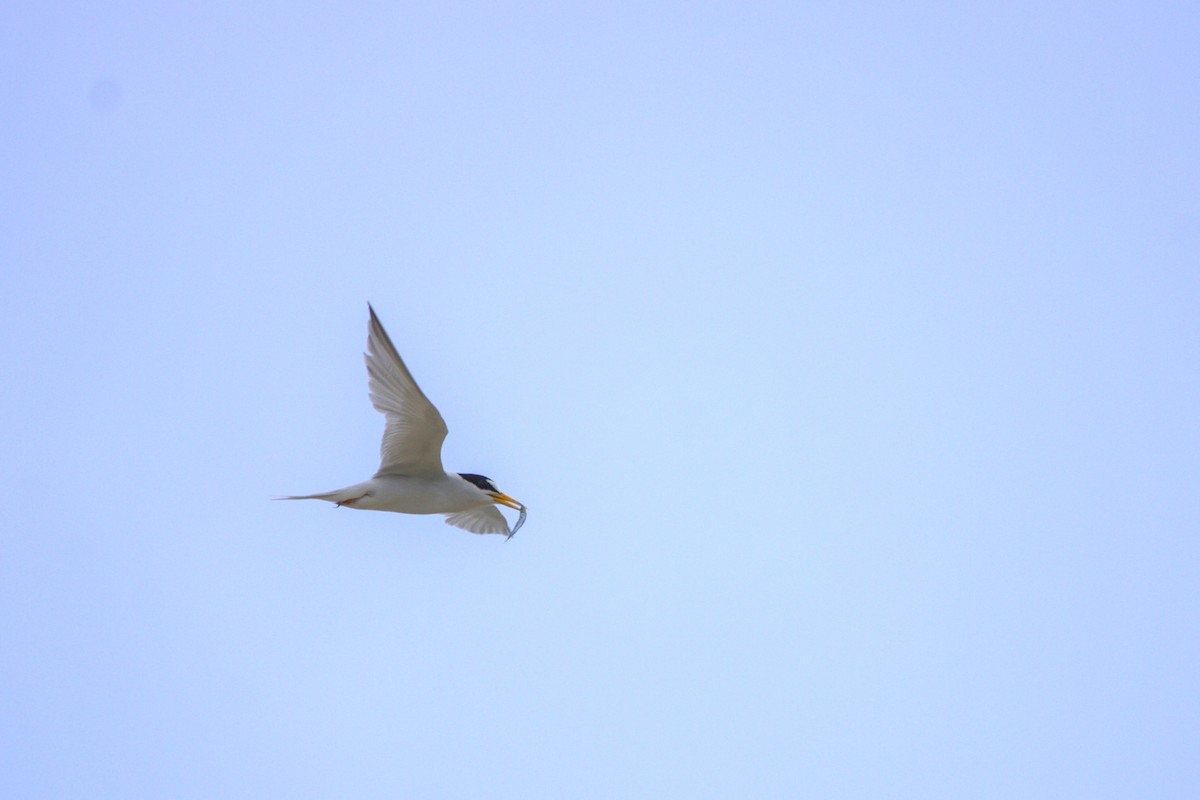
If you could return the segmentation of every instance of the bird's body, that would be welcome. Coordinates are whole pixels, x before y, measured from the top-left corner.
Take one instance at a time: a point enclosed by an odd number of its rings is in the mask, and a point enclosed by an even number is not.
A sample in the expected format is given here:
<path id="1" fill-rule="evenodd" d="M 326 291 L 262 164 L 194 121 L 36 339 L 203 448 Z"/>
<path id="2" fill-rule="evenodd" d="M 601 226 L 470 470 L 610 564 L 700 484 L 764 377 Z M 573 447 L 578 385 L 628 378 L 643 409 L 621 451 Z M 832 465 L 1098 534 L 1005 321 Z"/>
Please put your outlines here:
<path id="1" fill-rule="evenodd" d="M 447 474 L 445 478 L 396 475 L 378 475 L 366 481 L 332 492 L 297 499 L 319 499 L 328 500 L 342 506 L 365 510 L 375 510 L 414 514 L 447 514 L 478 504 L 492 505 L 493 501 L 468 482 Z"/>
<path id="2" fill-rule="evenodd" d="M 420 390 L 370 306 L 368 351 L 365 355 L 372 403 L 387 419 L 381 450 L 381 466 L 375 476 L 363 482 L 330 492 L 282 498 L 287 499 L 317 499 L 352 508 L 414 514 L 445 514 L 447 523 L 474 533 L 499 533 L 511 537 L 524 522 L 526 510 L 524 506 L 498 490 L 489 478 L 470 473 L 447 473 L 441 465 L 440 450 L 448 430 L 441 415 Z M 519 522 L 511 531 L 496 504 L 520 510 Z"/>

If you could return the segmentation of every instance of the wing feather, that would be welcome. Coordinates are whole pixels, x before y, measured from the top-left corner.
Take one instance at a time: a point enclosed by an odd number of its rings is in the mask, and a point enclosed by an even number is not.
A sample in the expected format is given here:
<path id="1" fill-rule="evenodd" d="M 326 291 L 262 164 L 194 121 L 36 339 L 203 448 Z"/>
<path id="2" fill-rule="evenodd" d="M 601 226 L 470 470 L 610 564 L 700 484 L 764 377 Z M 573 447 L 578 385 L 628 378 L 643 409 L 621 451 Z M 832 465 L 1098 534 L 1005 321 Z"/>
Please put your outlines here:
<path id="1" fill-rule="evenodd" d="M 447 516 L 445 522 L 450 525 L 463 529 L 476 534 L 500 534 L 509 535 L 509 529 L 507 521 L 494 505 L 479 506 Z"/>
<path id="2" fill-rule="evenodd" d="M 418 386 L 383 327 L 371 306 L 367 350 L 364 356 L 368 373 L 368 387 L 372 405 L 386 417 L 386 424 L 381 445 L 381 466 L 376 474 L 421 475 L 444 475 L 440 452 L 448 430 L 442 417 Z"/>

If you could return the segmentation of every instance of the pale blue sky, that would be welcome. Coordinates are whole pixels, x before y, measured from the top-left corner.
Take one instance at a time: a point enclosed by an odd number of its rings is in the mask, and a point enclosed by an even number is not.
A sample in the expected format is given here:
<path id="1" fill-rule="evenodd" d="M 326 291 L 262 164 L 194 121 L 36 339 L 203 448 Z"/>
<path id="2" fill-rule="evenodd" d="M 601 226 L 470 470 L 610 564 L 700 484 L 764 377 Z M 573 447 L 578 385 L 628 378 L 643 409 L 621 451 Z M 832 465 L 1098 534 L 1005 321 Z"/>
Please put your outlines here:
<path id="1" fill-rule="evenodd" d="M 790 797 L 837 798 L 1194 798 L 1200 790 L 1200 495 L 1200 13 L 1194 3 L 1008 4 L 777 3 L 437 4 L 11 4 L 0 15 L 0 476 L 8 497 L 0 554 L 0 795 L 7 797 L 337 798 Z M 362 362 L 369 300 L 449 425 L 447 467 L 486 474 L 531 508 L 527 526 L 508 544 L 423 518 L 270 502 L 272 495 L 336 489 L 374 471 L 382 420 L 368 405 Z"/>

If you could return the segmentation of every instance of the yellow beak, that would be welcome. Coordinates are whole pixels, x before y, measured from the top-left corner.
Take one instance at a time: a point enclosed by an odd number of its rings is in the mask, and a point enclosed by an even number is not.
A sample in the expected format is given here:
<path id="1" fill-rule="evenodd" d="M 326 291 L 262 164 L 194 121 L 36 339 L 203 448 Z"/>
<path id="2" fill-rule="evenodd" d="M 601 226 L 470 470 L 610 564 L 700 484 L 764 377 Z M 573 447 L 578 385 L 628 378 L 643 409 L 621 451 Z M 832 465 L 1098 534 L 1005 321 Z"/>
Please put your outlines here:
<path id="1" fill-rule="evenodd" d="M 505 494 L 498 492 L 489 493 L 495 503 L 517 510 L 525 508 L 522 504 Z"/>

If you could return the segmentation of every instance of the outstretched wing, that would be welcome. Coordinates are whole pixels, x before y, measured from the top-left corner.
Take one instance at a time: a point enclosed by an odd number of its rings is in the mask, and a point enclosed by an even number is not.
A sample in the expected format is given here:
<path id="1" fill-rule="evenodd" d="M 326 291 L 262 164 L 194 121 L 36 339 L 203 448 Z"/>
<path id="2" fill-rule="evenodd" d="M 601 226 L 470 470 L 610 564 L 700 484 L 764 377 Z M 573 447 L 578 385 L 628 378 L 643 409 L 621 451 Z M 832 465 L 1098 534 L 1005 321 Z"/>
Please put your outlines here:
<path id="1" fill-rule="evenodd" d="M 445 522 L 451 525 L 476 534 L 497 534 L 510 535 L 507 521 L 494 505 L 479 506 L 447 516 Z"/>
<path id="2" fill-rule="evenodd" d="M 367 350 L 364 356 L 368 373 L 369 394 L 373 406 L 387 418 L 381 446 L 381 466 L 376 474 L 417 475 L 444 475 L 440 456 L 441 448 L 448 431 L 440 414 L 419 388 L 384 329 L 371 306 Z"/>

